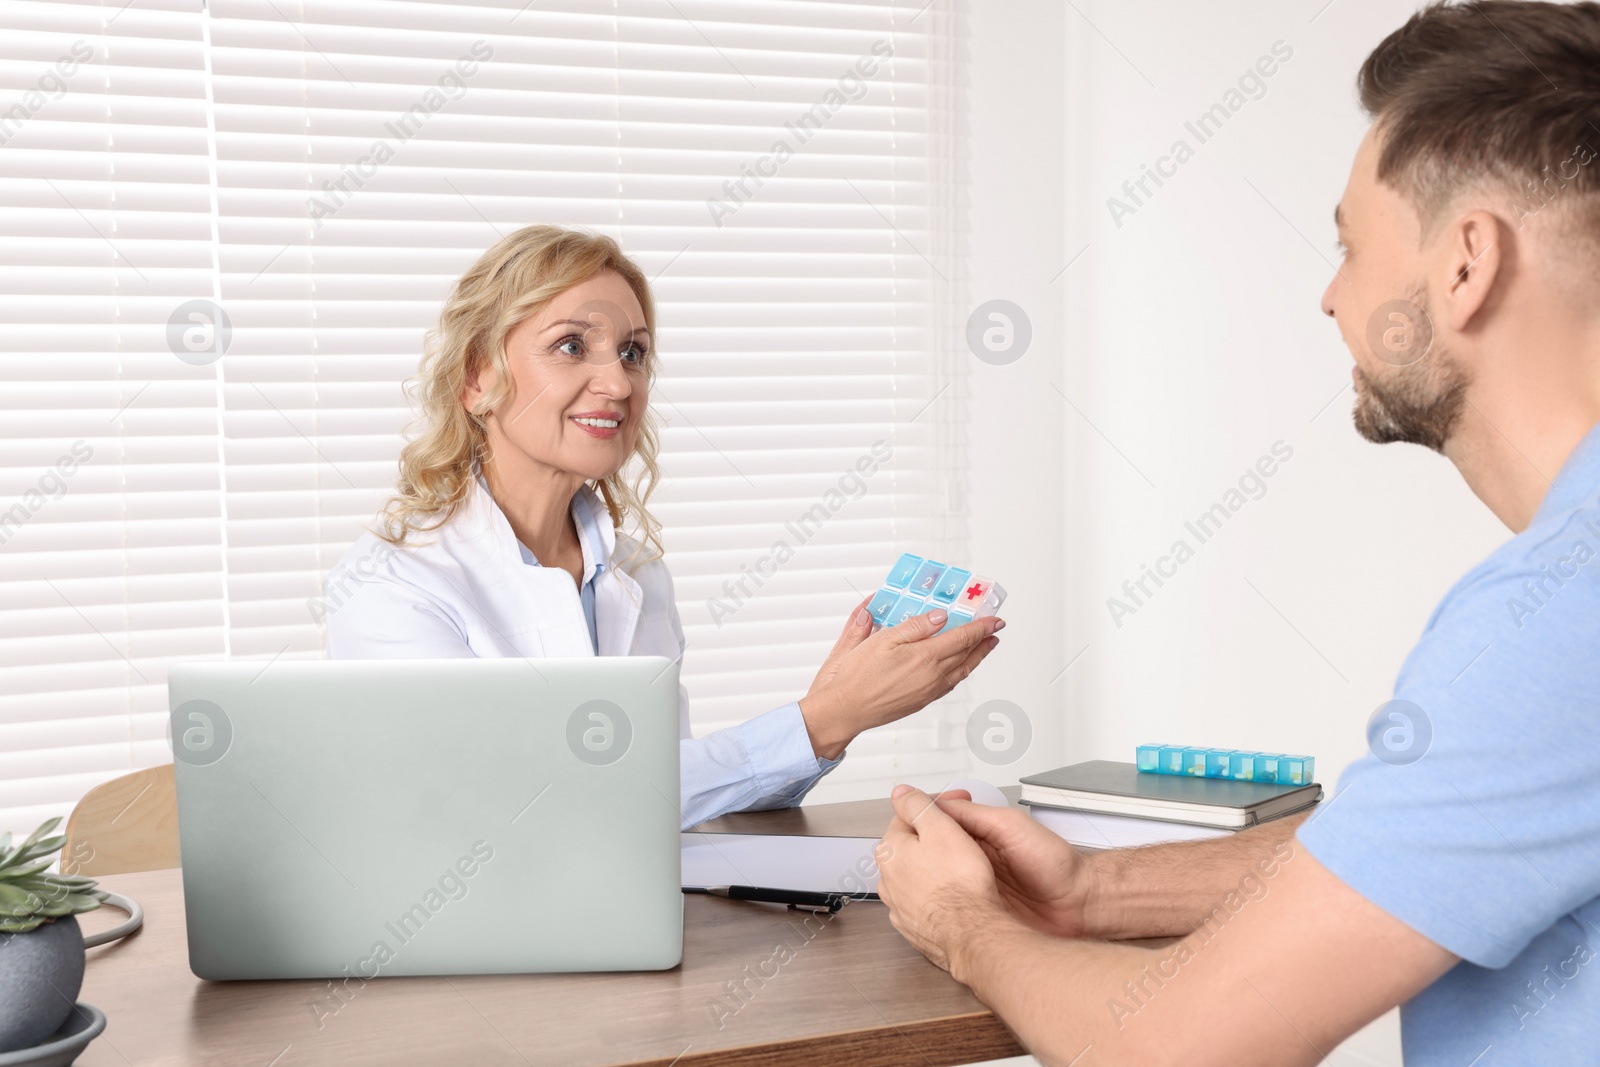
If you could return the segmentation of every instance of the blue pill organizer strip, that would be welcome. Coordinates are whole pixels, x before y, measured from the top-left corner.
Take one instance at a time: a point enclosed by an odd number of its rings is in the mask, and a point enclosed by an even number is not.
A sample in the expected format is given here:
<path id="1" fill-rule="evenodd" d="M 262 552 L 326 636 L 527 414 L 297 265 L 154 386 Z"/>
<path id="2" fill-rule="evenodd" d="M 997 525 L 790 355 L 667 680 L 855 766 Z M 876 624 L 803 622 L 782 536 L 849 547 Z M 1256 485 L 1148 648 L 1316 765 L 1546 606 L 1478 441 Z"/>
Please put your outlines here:
<path id="1" fill-rule="evenodd" d="M 1212 749 L 1189 746 L 1153 743 L 1136 746 L 1136 765 L 1139 772 L 1297 785 L 1315 782 L 1314 758 L 1309 756 L 1230 749 Z"/>

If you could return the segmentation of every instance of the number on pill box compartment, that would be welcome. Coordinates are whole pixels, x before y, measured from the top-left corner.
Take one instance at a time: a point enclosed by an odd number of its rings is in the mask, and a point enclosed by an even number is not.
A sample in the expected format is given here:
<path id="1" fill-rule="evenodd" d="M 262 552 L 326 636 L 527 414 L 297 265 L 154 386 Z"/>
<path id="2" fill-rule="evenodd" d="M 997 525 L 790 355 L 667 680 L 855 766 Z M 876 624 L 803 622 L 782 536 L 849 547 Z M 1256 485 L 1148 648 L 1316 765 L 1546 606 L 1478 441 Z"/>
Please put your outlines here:
<path id="1" fill-rule="evenodd" d="M 996 615 L 1006 596 L 1005 590 L 994 580 L 960 567 L 951 566 L 905 552 L 890 570 L 883 584 L 868 605 L 875 629 L 897 625 L 914 616 L 937 610 L 947 611 L 947 620 L 940 633 L 983 617 Z"/>

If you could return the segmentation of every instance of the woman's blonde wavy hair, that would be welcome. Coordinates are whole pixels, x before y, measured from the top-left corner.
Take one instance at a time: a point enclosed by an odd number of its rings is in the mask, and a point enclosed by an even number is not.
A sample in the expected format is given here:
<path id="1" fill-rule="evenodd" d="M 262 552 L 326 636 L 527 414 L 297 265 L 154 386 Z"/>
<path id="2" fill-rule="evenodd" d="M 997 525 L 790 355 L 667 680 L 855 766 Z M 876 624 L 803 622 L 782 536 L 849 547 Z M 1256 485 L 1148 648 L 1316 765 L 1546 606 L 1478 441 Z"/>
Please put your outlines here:
<path id="1" fill-rule="evenodd" d="M 647 278 L 610 237 L 551 225 L 534 225 L 510 233 L 487 250 L 454 286 L 441 311 L 438 328 L 427 335 L 419 373 L 405 385 L 420 411 L 401 453 L 396 491 L 383 510 L 378 537 L 399 547 L 416 534 L 434 531 L 449 521 L 472 489 L 475 468 L 490 458 L 484 416 L 511 398 L 511 376 L 503 342 L 512 329 L 541 310 L 558 294 L 609 269 L 624 277 L 638 299 L 653 343 L 645 362 L 647 388 L 655 379 L 655 313 Z M 619 531 L 630 516 L 637 525 L 636 549 L 625 563 L 643 563 L 664 556 L 659 524 L 645 507 L 659 480 L 657 416 L 647 407 L 633 454 L 639 470 L 631 484 L 623 478 L 629 463 L 608 478 L 593 482 Z M 491 371 L 494 383 L 472 413 L 465 410 L 460 399 L 472 375 Z"/>

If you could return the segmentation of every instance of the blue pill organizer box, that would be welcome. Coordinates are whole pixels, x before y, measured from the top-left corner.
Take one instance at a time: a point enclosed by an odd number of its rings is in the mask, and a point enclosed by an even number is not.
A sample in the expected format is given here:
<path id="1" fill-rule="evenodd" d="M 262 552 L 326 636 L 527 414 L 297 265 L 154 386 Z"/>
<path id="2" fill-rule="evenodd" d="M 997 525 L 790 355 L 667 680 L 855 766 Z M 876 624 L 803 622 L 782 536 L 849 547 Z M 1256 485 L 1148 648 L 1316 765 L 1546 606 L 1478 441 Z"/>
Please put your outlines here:
<path id="1" fill-rule="evenodd" d="M 1314 757 L 1288 754 L 1227 749 L 1213 749 L 1155 743 L 1136 746 L 1136 764 L 1139 772 L 1297 785 L 1309 784 L 1315 781 Z"/>
<path id="2" fill-rule="evenodd" d="M 947 620 L 940 633 L 979 618 L 996 614 L 1007 594 L 996 581 L 962 568 L 948 565 L 909 553 L 901 555 L 868 606 L 875 628 L 897 625 L 914 616 L 941 609 L 947 611 Z"/>

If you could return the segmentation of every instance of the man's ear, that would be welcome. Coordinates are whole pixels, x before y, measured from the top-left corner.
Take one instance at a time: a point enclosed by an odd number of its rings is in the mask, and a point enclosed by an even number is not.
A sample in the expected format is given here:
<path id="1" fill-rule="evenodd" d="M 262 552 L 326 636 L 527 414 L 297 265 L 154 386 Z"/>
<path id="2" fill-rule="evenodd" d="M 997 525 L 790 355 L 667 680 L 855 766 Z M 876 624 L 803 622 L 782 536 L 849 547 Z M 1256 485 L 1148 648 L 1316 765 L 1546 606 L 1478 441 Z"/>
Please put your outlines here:
<path id="1" fill-rule="evenodd" d="M 1503 255 L 1508 251 L 1509 231 L 1500 219 L 1486 210 L 1472 210 L 1456 220 L 1445 235 L 1445 268 L 1448 272 L 1444 287 L 1443 313 L 1452 332 L 1465 332 L 1487 305 L 1502 274 Z"/>

